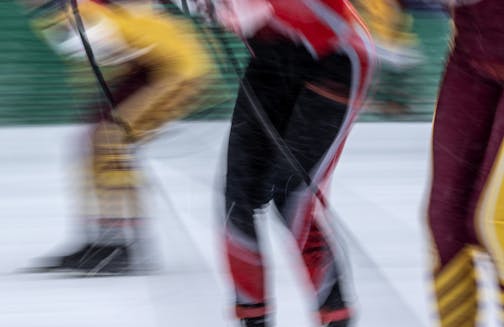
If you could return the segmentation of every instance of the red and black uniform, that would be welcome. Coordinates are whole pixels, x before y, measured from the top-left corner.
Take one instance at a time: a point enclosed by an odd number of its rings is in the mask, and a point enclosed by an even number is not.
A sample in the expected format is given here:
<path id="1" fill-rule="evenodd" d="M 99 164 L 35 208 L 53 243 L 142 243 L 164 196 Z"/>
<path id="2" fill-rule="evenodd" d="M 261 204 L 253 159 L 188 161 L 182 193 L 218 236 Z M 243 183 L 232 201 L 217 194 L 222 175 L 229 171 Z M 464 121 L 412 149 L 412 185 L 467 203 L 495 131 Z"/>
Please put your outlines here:
<path id="1" fill-rule="evenodd" d="M 434 273 L 435 292 L 440 325 L 444 327 L 457 326 L 476 326 L 478 311 L 477 280 L 472 257 L 474 249 L 483 249 L 491 254 L 498 269 L 500 284 L 504 282 L 503 256 L 504 244 L 504 221 L 502 185 L 504 122 L 504 27 L 501 18 L 504 13 L 504 2 L 497 0 L 483 0 L 475 4 L 456 7 L 453 11 L 456 30 L 455 41 L 444 76 L 434 121 L 433 140 L 433 168 L 432 185 L 428 213 L 429 224 L 434 242 L 436 263 Z"/>
<path id="2" fill-rule="evenodd" d="M 339 0 L 294 0 L 290 2 L 271 0 L 274 13 L 268 24 L 248 40 L 252 56 L 244 77 L 250 85 L 269 118 L 299 162 L 323 190 L 328 183 L 331 173 L 340 154 L 351 124 L 359 111 L 370 77 L 372 44 L 365 29 L 347 1 Z M 263 255 L 259 244 L 254 214 L 272 200 L 280 212 L 282 220 L 295 238 L 316 294 L 320 323 L 348 320 L 350 314 L 340 290 L 338 268 L 331 247 L 331 241 L 316 219 L 320 209 L 314 197 L 265 133 L 255 116 L 249 100 L 240 88 L 233 116 L 228 149 L 226 191 L 226 246 L 229 265 L 236 292 L 236 313 L 238 318 L 245 319 L 266 316 L 272 310 L 266 294 Z"/>

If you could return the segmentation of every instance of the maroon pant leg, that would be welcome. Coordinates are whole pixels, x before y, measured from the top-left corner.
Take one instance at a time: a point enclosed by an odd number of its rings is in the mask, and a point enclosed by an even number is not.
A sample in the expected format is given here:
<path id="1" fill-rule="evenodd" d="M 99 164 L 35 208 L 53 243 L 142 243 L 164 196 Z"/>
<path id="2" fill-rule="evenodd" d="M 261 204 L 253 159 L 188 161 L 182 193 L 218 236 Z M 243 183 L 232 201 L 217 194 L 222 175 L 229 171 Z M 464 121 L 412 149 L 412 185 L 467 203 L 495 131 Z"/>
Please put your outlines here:
<path id="1" fill-rule="evenodd" d="M 496 110 L 503 89 L 498 83 L 480 76 L 476 71 L 470 68 L 460 56 L 455 53 L 451 58 L 446 70 L 440 93 L 434 121 L 432 145 L 433 153 L 433 169 L 431 191 L 428 212 L 428 221 L 442 268 L 466 245 L 474 242 L 474 232 L 467 221 L 473 221 L 474 215 L 474 206 L 470 204 L 476 190 L 477 184 L 491 133 Z"/>

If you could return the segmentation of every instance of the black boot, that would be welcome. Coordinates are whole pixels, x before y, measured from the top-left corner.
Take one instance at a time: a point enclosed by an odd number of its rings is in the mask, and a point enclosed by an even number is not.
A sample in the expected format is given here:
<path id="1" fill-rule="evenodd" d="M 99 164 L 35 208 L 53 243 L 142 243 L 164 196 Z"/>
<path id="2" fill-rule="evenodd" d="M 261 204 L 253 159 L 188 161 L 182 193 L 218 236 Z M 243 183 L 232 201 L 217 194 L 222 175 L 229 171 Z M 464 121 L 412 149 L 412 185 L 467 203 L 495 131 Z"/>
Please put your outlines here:
<path id="1" fill-rule="evenodd" d="M 346 327 L 350 326 L 350 320 L 348 319 L 343 319 L 345 320 L 335 321 L 331 322 L 326 325 L 323 326 L 325 327 Z"/>
<path id="2" fill-rule="evenodd" d="M 260 317 L 248 318 L 241 319 L 241 325 L 239 326 L 246 327 L 268 327 L 267 318 L 264 316 Z"/>
<path id="3" fill-rule="evenodd" d="M 130 255 L 128 247 L 124 246 L 94 246 L 85 256 L 80 259 L 77 269 L 83 272 L 88 276 L 115 275 L 125 274 L 131 272 L 130 259 Z"/>
<path id="4" fill-rule="evenodd" d="M 85 244 L 70 254 L 57 256 L 44 257 L 36 260 L 34 267 L 27 269 L 27 272 L 50 272 L 71 271 L 77 269 L 79 265 L 80 260 L 88 254 L 92 248 L 92 244 Z"/>
<path id="5" fill-rule="evenodd" d="M 127 273 L 130 269 L 130 257 L 128 248 L 125 246 L 107 246 L 86 244 L 74 252 L 67 255 L 46 258 L 42 259 L 43 263 L 33 268 L 28 270 L 28 272 L 76 272 L 88 276 L 111 275 Z"/>

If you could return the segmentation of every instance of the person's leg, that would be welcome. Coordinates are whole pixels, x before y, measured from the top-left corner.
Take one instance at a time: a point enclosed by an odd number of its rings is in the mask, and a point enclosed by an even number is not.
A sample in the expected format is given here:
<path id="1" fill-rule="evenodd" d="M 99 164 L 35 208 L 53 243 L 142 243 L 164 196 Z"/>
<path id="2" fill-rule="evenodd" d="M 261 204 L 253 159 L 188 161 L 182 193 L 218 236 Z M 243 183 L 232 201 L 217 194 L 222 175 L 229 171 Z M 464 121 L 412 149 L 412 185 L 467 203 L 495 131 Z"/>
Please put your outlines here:
<path id="1" fill-rule="evenodd" d="M 434 119 L 432 144 L 433 166 L 432 181 L 428 213 L 428 221 L 432 238 L 435 264 L 433 274 L 435 296 L 437 303 L 437 311 L 440 325 L 444 327 L 459 326 L 475 326 L 477 314 L 477 297 L 476 276 L 470 248 L 474 242 L 471 230 L 467 225 L 467 220 L 474 221 L 470 203 L 489 141 L 496 109 L 501 93 L 500 85 L 480 76 L 477 72 L 471 70 L 456 53 L 451 58 L 446 70 Z"/>
<path id="2" fill-rule="evenodd" d="M 288 227 L 295 237 L 316 296 L 318 314 L 321 324 L 333 324 L 330 326 L 345 326 L 351 316 L 341 290 L 341 276 L 334 251 L 334 241 L 318 220 L 322 208 L 313 194 L 305 185 L 302 177 L 297 174 L 283 156 L 279 156 L 275 169 L 275 185 L 274 200 Z M 340 150 L 330 151 L 339 136 L 347 134 L 345 120 L 349 116 L 351 63 L 346 56 L 334 56 L 322 65 L 311 68 L 315 71 L 324 68 L 325 76 L 333 77 L 329 80 L 321 80 L 316 73 L 316 78 L 309 78 L 296 103 L 295 108 L 284 135 L 287 146 L 306 171 L 315 178 L 319 169 L 333 170 L 333 161 L 339 156 Z M 327 181 L 325 176 L 316 185 L 324 191 Z M 323 159 L 330 155 L 329 166 L 322 165 Z M 322 175 L 328 176 L 325 171 Z"/>
<path id="3" fill-rule="evenodd" d="M 80 269 L 106 271 L 111 264 L 101 267 L 104 260 L 109 260 L 108 253 L 117 253 L 117 249 L 126 254 L 120 269 L 132 268 L 145 270 L 144 263 L 149 260 L 137 260 L 135 267 L 131 266 L 130 253 L 139 253 L 138 257 L 145 257 L 145 211 L 143 207 L 141 191 L 144 185 L 144 178 L 136 158 L 136 148 L 156 134 L 160 127 L 191 112 L 199 104 L 208 83 L 206 75 L 198 79 L 185 79 L 172 76 L 171 78 L 150 80 L 143 78 L 141 84 L 132 83 L 140 87 L 133 89 L 126 84 L 124 90 L 130 90 L 128 94 L 119 93 L 119 103 L 111 115 L 122 123 L 118 124 L 110 119 L 104 119 L 96 125 L 92 133 L 91 141 L 92 145 L 90 173 L 93 197 L 87 196 L 83 201 L 85 207 L 92 208 L 91 204 L 96 203 L 97 210 L 94 214 L 82 213 L 89 220 L 86 227 L 87 238 L 93 249 L 86 252 L 84 263 L 78 263 Z"/>
<path id="4" fill-rule="evenodd" d="M 96 108 L 89 108 L 91 121 L 95 123 L 75 145 L 79 152 L 73 158 L 77 163 L 71 165 L 71 170 L 76 172 L 72 179 L 72 185 L 75 189 L 74 203 L 75 203 L 78 225 L 76 230 L 79 238 L 78 248 L 57 256 L 41 258 L 35 269 L 41 271 L 74 269 L 91 272 L 98 267 L 102 267 L 94 273 L 113 272 L 122 272 L 129 269 L 130 258 L 128 245 L 143 236 L 138 231 L 142 229 L 144 214 L 138 191 L 141 186 L 138 181 L 133 183 L 130 177 L 139 175 L 135 164 L 133 146 L 126 141 L 126 131 L 107 120 L 113 108 L 109 108 L 105 103 L 99 103 Z M 112 81 L 115 99 L 120 105 L 146 85 L 149 71 L 138 67 L 133 69 L 124 77 Z M 112 265 L 101 266 L 100 262 L 111 259 Z M 119 165 L 125 165 L 125 169 L 120 169 Z"/>
<path id="5" fill-rule="evenodd" d="M 226 252 L 233 285 L 236 293 L 236 317 L 247 320 L 246 324 L 260 326 L 265 324 L 264 319 L 271 310 L 266 294 L 264 265 L 254 218 L 256 211 L 269 202 L 272 195 L 272 185 L 269 178 L 276 150 L 254 114 L 249 98 L 245 95 L 244 90 L 240 89 L 234 111 L 228 144 L 225 198 L 226 204 L 225 239 Z M 296 97 L 296 87 L 282 71 L 283 60 L 273 49 L 268 57 L 262 53 L 269 49 L 259 49 L 258 57 L 251 60 L 244 77 L 253 90 L 258 100 L 275 126 L 281 130 L 289 118 L 292 105 Z"/>

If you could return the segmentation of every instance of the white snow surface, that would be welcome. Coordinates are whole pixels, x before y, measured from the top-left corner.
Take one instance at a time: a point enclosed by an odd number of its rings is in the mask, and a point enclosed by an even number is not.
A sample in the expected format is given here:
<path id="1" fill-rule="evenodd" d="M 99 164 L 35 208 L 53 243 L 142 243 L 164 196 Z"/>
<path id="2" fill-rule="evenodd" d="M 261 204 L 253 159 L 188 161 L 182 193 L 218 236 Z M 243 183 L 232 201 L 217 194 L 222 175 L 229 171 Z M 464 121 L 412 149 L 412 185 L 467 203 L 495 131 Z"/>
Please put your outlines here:
<path id="1" fill-rule="evenodd" d="M 149 215 L 153 257 L 162 268 L 158 273 L 140 276 L 97 278 L 71 278 L 52 274 L 32 275 L 18 273 L 18 269 L 29 266 L 34 258 L 57 252 L 76 242 L 71 171 L 71 160 L 76 158 L 87 125 L 0 128 L 0 313 L 0 327 L 197 327 L 238 326 L 231 313 L 232 296 L 220 240 L 223 166 L 229 124 L 225 122 L 180 122 L 169 126 L 164 134 L 144 147 L 139 156 L 150 178 Z M 429 301 L 428 256 L 425 229 L 425 201 L 428 188 L 431 125 L 427 123 L 360 123 L 355 126 L 333 177 L 330 195 L 332 206 L 338 215 L 337 231 L 344 236 L 352 267 L 357 327 L 417 327 L 433 325 Z M 292 242 L 271 211 L 266 218 L 265 231 L 276 312 L 275 325 L 281 327 L 305 327 L 316 326 L 311 309 L 311 299 L 304 282 L 305 277 L 298 268 L 299 259 L 291 249 Z"/>

